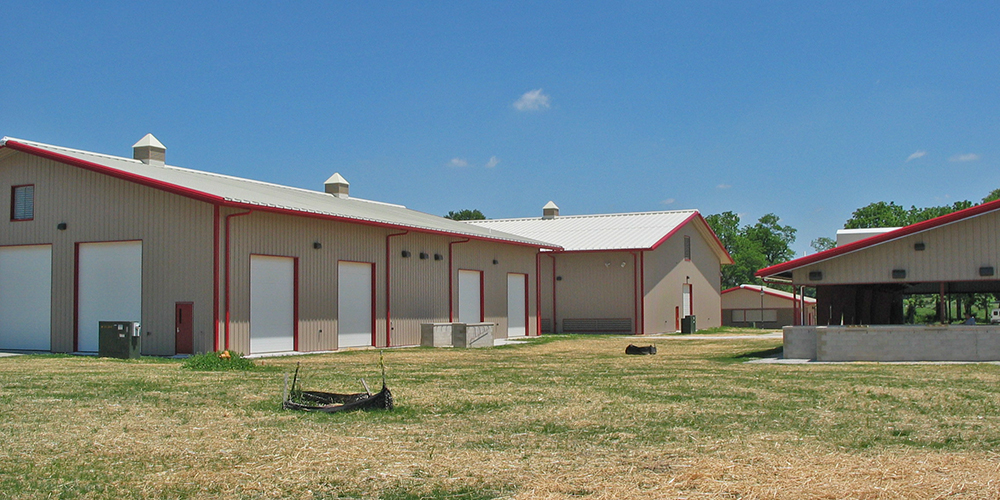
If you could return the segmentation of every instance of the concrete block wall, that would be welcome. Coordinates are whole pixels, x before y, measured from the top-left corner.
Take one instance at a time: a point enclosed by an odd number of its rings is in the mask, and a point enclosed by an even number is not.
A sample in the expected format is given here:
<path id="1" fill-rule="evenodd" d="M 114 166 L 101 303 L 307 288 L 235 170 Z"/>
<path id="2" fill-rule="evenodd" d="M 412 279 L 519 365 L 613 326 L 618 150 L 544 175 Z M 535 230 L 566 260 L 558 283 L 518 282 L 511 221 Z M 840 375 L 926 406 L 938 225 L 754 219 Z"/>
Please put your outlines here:
<path id="1" fill-rule="evenodd" d="M 1000 327 L 963 325 L 928 326 L 914 325 L 891 325 L 887 326 L 847 327 L 843 326 L 817 327 L 785 327 L 784 332 L 784 357 L 788 359 L 811 359 L 822 361 L 1000 361 Z"/>

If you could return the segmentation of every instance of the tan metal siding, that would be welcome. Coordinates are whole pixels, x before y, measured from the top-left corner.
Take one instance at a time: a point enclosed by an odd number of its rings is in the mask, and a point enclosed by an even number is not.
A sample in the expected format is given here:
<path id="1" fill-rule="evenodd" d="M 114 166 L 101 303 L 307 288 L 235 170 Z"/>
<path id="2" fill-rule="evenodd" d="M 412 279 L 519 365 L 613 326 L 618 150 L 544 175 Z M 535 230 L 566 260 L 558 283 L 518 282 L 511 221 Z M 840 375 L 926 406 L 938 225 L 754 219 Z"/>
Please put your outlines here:
<path id="1" fill-rule="evenodd" d="M 793 271 L 794 283 L 808 285 L 823 285 L 861 283 L 921 282 L 994 280 L 998 277 L 980 277 L 977 270 L 982 266 L 992 266 L 1000 271 L 1000 246 L 998 228 L 1000 224 L 1000 211 L 995 211 L 951 224 L 813 264 Z M 902 280 L 891 279 L 892 269 L 905 269 L 908 275 Z M 807 274 L 812 271 L 821 271 L 824 278 L 820 281 L 810 281 Z M 925 243 L 925 251 L 916 251 L 913 245 L 919 242 Z"/>
<path id="2" fill-rule="evenodd" d="M 584 252 L 582 253 L 563 253 L 556 256 L 556 275 L 562 279 L 556 281 L 556 331 L 563 332 L 563 321 L 568 318 L 598 318 L 602 319 L 627 318 L 632 320 L 634 326 L 637 275 L 635 270 L 633 254 L 626 252 Z"/>
<path id="3" fill-rule="evenodd" d="M 391 314 L 392 330 L 391 341 L 394 346 L 420 344 L 420 323 L 448 321 L 448 242 L 453 240 L 445 237 L 411 232 L 405 235 L 391 238 Z M 433 260 L 435 254 L 441 255 L 442 259 L 438 261 Z M 420 252 L 427 254 L 427 259 L 420 259 Z M 409 257 L 401 257 L 404 250 L 410 253 Z M 380 294 L 384 295 L 384 287 Z"/>
<path id="4" fill-rule="evenodd" d="M 528 291 L 528 320 L 527 329 L 528 335 L 537 335 L 536 306 L 536 299 L 534 287 L 535 273 L 535 248 L 480 241 L 472 241 L 454 245 L 453 297 L 456 306 L 455 313 L 457 320 L 458 280 L 458 269 L 483 270 L 483 313 L 485 321 L 496 323 L 495 338 L 507 338 L 507 273 L 527 274 L 529 282 Z"/>
<path id="5" fill-rule="evenodd" d="M 697 319 L 697 328 L 702 329 L 721 326 L 721 307 L 720 260 L 709 242 L 690 221 L 656 249 L 645 253 L 644 259 L 645 289 L 645 334 L 676 331 L 678 307 L 682 312 L 682 286 L 686 281 L 692 285 L 693 306 L 692 313 Z M 692 260 L 684 260 L 684 236 L 690 236 Z"/>
<path id="6" fill-rule="evenodd" d="M 728 309 L 736 309 L 761 308 L 761 294 L 759 291 L 747 289 L 740 289 L 721 295 L 721 303 L 723 308 Z M 792 307 L 793 301 L 791 298 L 787 298 L 779 297 L 765 293 L 763 296 L 763 307 L 768 308 L 779 308 Z"/>
<path id="7" fill-rule="evenodd" d="M 53 247 L 52 351 L 69 352 L 73 350 L 74 328 L 74 304 L 75 244 L 81 242 L 143 240 L 143 354 L 174 354 L 174 302 L 195 302 L 193 323 L 195 350 L 202 351 L 212 349 L 212 255 L 213 209 L 212 205 L 22 153 L 5 155 L 0 162 L 0 206 L 10 207 L 10 185 L 35 184 L 35 218 L 31 221 L 18 222 L 4 221 L 6 228 L 0 234 L 0 245 L 51 243 Z M 68 225 L 65 231 L 56 230 L 56 225 L 63 222 Z"/>
<path id="8" fill-rule="evenodd" d="M 263 212 L 254 212 L 249 215 L 231 217 L 229 221 L 230 241 L 230 348 L 244 353 L 249 351 L 250 275 L 250 255 L 270 255 L 298 258 L 297 294 L 298 314 L 298 350 L 303 351 L 333 350 L 337 348 L 337 267 L 340 260 L 375 263 L 376 274 L 375 286 L 376 294 L 376 337 L 384 343 L 384 307 L 384 238 L 386 231 L 382 228 Z M 222 236 L 225 239 L 225 215 L 246 212 L 227 208 L 222 211 Z M 319 249 L 313 248 L 316 241 L 323 246 Z"/>

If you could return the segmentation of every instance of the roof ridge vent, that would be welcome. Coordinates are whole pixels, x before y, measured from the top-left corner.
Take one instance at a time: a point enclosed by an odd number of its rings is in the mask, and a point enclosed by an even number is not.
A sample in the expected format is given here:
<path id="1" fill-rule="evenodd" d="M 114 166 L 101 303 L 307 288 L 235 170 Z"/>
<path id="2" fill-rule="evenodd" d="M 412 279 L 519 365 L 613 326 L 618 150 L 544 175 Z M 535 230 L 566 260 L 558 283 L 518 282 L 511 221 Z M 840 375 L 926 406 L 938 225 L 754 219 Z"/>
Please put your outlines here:
<path id="1" fill-rule="evenodd" d="M 559 216 L 559 208 L 554 202 L 550 200 L 543 208 L 543 219 L 551 219 L 555 218 Z"/>
<path id="2" fill-rule="evenodd" d="M 331 194 L 340 198 L 349 198 L 349 187 L 350 183 L 342 176 L 338 173 L 334 173 L 330 178 L 325 181 L 324 185 L 326 193 Z"/>
<path id="3" fill-rule="evenodd" d="M 165 153 L 166 147 L 150 133 L 149 133 L 133 145 L 133 158 L 139 160 L 148 165 L 159 165 L 161 166 L 165 164 Z"/>

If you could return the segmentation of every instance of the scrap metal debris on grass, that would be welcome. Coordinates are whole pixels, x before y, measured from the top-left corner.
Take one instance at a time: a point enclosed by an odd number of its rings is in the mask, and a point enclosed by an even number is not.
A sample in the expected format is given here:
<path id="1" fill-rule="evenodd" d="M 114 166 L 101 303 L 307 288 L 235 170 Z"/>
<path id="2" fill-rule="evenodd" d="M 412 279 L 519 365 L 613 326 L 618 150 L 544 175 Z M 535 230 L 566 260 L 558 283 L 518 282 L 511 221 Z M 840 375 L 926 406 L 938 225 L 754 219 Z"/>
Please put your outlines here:
<path id="1" fill-rule="evenodd" d="M 380 352 L 380 363 L 382 370 L 382 388 L 378 393 L 372 394 L 363 379 L 361 381 L 365 388 L 365 393 L 342 394 L 318 391 L 304 391 L 297 387 L 299 366 L 297 365 L 291 391 L 287 391 L 287 374 L 286 378 L 286 390 L 283 396 L 282 406 L 284 409 L 330 413 L 359 410 L 391 410 L 394 406 L 393 397 L 385 382 L 385 366 Z"/>
<path id="2" fill-rule="evenodd" d="M 655 345 L 643 346 L 637 346 L 630 344 L 626 347 L 625 354 L 630 355 L 651 355 L 656 354 L 657 350 Z"/>

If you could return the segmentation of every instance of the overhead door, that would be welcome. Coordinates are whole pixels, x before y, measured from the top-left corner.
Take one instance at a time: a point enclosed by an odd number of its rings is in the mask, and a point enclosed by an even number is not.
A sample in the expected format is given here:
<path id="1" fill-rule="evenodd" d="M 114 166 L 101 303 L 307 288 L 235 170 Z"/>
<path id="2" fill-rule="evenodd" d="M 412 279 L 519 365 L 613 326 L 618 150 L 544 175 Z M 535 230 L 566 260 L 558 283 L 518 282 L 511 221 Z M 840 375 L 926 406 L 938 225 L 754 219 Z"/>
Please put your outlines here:
<path id="1" fill-rule="evenodd" d="M 137 241 L 123 242 L 95 243 L 81 243 L 78 247 L 78 317 L 77 350 L 83 352 L 98 352 L 98 330 L 100 321 L 117 321 L 140 322 L 142 315 L 142 241 Z"/>
<path id="2" fill-rule="evenodd" d="M 250 313 L 250 353 L 262 353 L 292 351 L 295 347 L 294 339 L 295 323 L 294 307 L 295 287 L 295 262 L 292 257 L 251 256 L 250 289 L 251 308 Z"/>
<path id="3" fill-rule="evenodd" d="M 527 310 L 526 311 L 527 297 L 527 275 L 514 273 L 507 274 L 507 320 L 508 324 L 507 333 L 508 338 L 515 337 L 526 336 Z"/>
<path id="4" fill-rule="evenodd" d="M 0 349 L 50 351 L 51 345 L 51 245 L 34 245 L 0 248 Z"/>
<path id="5" fill-rule="evenodd" d="M 692 314 L 692 301 L 691 284 L 682 284 L 682 307 L 683 309 L 682 316 L 687 316 Z"/>
<path id="6" fill-rule="evenodd" d="M 339 262 L 338 269 L 338 348 L 348 347 L 371 346 L 373 321 L 372 314 L 372 264 L 368 263 L 348 262 Z"/>
<path id="7" fill-rule="evenodd" d="M 459 301 L 458 305 L 459 315 L 458 321 L 465 323 L 478 323 L 482 321 L 482 313 L 481 308 L 482 302 L 481 271 L 460 270 L 458 275 L 459 277 Z"/>

